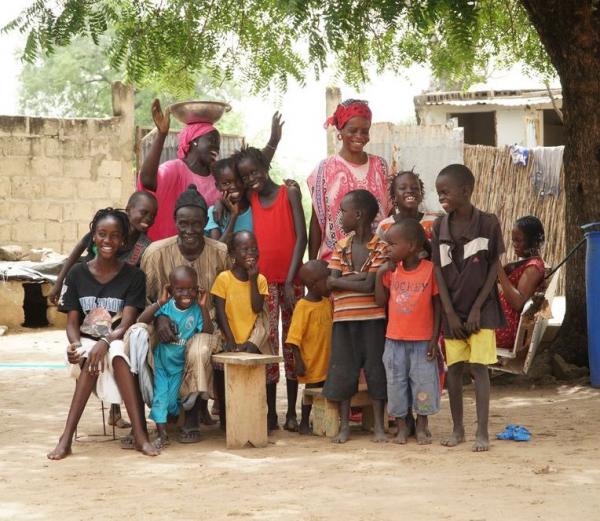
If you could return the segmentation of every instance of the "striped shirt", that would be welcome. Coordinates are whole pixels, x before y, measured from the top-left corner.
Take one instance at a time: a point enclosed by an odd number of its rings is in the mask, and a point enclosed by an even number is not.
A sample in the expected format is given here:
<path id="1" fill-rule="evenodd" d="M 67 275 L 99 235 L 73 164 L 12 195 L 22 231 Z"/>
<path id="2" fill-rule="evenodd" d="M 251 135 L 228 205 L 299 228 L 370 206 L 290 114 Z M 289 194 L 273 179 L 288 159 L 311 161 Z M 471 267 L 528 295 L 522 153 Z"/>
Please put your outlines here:
<path id="1" fill-rule="evenodd" d="M 352 243 L 354 235 L 352 234 L 336 242 L 329 264 L 329 269 L 340 271 L 342 277 L 361 272 L 370 273 L 377 272 L 378 268 L 386 261 L 385 249 L 386 243 L 374 235 L 367 245 L 369 254 L 359 271 L 355 269 L 352 260 Z M 334 309 L 333 322 L 385 319 L 385 309 L 377 305 L 375 301 L 374 291 L 369 293 L 361 293 L 353 291 L 342 290 L 333 292 Z"/>

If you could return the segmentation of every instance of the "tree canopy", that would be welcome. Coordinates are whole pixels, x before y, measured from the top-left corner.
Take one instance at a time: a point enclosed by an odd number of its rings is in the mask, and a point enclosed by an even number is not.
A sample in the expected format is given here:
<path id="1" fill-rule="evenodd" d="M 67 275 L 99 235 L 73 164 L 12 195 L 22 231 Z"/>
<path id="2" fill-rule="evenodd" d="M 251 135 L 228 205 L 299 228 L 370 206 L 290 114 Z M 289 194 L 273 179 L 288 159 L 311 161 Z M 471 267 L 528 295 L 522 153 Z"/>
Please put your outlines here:
<path id="1" fill-rule="evenodd" d="M 136 85 L 158 78 L 182 89 L 192 89 L 200 72 L 217 84 L 232 77 L 256 91 L 273 84 L 284 87 L 290 77 L 302 82 L 310 69 L 317 75 L 333 63 L 340 78 L 357 87 L 367 79 L 369 68 L 398 70 L 415 62 L 430 64 L 436 77 L 465 86 L 476 80 L 491 61 L 499 67 L 520 60 L 530 68 L 547 75 L 553 74 L 553 69 L 524 9 L 517 0 L 332 0 L 247 0 L 243 2 L 228 0 L 162 0 L 62 0 L 52 3 L 36 0 L 2 31 L 18 30 L 28 35 L 23 58 L 32 63 L 41 55 L 54 53 L 77 38 L 87 37 L 100 46 L 103 35 L 110 31 L 110 40 L 102 50 L 111 69 L 123 71 L 126 80 Z"/>

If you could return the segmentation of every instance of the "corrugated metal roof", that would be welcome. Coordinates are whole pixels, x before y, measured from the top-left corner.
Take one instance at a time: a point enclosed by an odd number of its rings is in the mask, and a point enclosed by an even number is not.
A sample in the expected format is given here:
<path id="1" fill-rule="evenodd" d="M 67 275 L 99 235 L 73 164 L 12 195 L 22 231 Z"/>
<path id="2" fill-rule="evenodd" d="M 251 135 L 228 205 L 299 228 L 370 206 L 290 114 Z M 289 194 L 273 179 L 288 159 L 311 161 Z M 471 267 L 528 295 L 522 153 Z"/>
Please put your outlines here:
<path id="1" fill-rule="evenodd" d="M 550 96 L 546 90 L 534 89 L 525 89 L 521 90 L 500 90 L 472 91 L 462 92 L 458 91 L 440 92 L 431 92 L 414 97 L 414 102 L 416 107 L 441 105 L 446 106 L 459 106 L 461 107 L 483 105 L 493 105 L 510 107 L 525 106 L 537 106 L 550 104 L 551 100 Z M 562 94 L 561 89 L 552 89 L 551 92 L 555 99 L 562 100 Z"/>

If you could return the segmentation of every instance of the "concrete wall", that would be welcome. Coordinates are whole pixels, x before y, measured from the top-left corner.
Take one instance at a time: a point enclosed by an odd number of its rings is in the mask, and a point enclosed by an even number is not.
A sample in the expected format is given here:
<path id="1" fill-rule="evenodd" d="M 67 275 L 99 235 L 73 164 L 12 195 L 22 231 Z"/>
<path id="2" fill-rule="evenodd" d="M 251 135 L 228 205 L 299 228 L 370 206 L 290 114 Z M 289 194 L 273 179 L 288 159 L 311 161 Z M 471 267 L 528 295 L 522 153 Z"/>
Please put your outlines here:
<path id="1" fill-rule="evenodd" d="M 487 104 L 486 105 L 468 106 L 463 107 L 459 106 L 433 105 L 420 108 L 421 125 L 438 125 L 443 124 L 449 119 L 450 114 L 463 113 L 485 112 L 494 111 L 496 115 L 496 131 L 497 147 L 508 146 L 516 143 L 522 146 L 535 146 L 531 143 L 527 143 L 527 120 L 542 120 L 542 111 L 535 108 L 530 108 L 526 106 L 510 107 Z M 538 136 L 538 144 L 542 144 L 542 136 Z"/>
<path id="2" fill-rule="evenodd" d="M 105 119 L 67 119 L 12 116 L 0 116 L 0 244 L 17 244 L 26 247 L 48 247 L 62 253 L 68 253 L 81 236 L 87 232 L 90 221 L 97 209 L 108 206 L 123 207 L 134 186 L 134 108 L 133 91 L 117 81 L 113 86 L 113 117 Z"/>
<path id="3" fill-rule="evenodd" d="M 419 174 L 425 185 L 425 195 L 423 208 L 430 211 L 441 211 L 435 187 L 435 180 L 440 170 L 449 164 L 458 163 L 463 163 L 463 154 L 464 144 L 462 128 L 451 128 L 445 125 L 417 126 L 402 126 L 389 123 L 376 123 L 371 127 L 370 141 L 366 149 L 371 153 L 379 155 L 386 159 L 392 172 L 412 169 Z"/>

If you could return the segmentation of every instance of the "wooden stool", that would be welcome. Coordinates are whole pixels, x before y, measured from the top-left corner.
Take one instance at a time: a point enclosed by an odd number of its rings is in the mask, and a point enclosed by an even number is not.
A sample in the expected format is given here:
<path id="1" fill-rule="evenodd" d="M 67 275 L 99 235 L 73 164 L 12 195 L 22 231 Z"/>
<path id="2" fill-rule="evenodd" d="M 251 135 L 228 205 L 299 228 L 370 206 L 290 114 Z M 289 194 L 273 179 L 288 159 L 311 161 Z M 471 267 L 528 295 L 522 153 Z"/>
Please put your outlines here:
<path id="1" fill-rule="evenodd" d="M 265 365 L 282 361 L 282 356 L 265 355 L 240 352 L 214 354 L 211 361 L 224 364 L 226 407 L 226 445 L 228 449 L 242 448 L 249 444 L 255 447 L 266 447 L 268 442 L 267 423 L 266 381 Z"/>
<path id="2" fill-rule="evenodd" d="M 313 424 L 313 433 L 321 436 L 334 437 L 339 433 L 340 421 L 338 402 L 331 402 L 322 395 L 322 388 L 312 388 L 304 390 L 303 399 L 304 404 L 312 404 Z M 362 429 L 369 431 L 374 427 L 374 420 L 372 406 L 372 400 L 368 393 L 367 388 L 365 384 L 360 384 L 357 393 L 351 398 L 351 407 L 362 408 Z M 384 427 L 387 432 L 389 423 L 387 409 L 388 408 L 384 408 Z"/>

